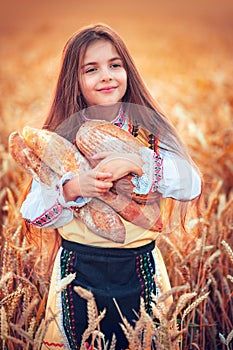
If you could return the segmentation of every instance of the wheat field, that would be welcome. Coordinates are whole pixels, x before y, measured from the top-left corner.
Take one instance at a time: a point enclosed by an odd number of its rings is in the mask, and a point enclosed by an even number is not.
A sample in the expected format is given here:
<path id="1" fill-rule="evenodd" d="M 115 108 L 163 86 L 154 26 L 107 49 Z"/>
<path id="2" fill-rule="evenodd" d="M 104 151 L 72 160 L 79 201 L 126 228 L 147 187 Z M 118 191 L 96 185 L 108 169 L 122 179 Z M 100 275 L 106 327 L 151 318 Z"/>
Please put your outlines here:
<path id="1" fill-rule="evenodd" d="M 50 252 L 49 242 L 55 236 L 52 230 L 39 232 L 35 238 L 36 244 L 27 241 L 24 225 L 19 215 L 20 199 L 30 179 L 8 154 L 8 137 L 13 130 L 21 131 L 24 125 L 41 127 L 50 103 L 58 71 L 62 48 L 67 38 L 82 25 L 100 21 L 110 24 L 123 36 L 149 89 L 178 130 L 203 175 L 204 184 L 199 213 L 189 212 L 186 223 L 186 233 L 178 228 L 159 237 L 158 244 L 164 256 L 171 282 L 174 302 L 168 310 L 165 303 L 167 295 L 163 295 L 155 302 L 154 315 L 159 322 L 159 326 L 146 315 L 142 301 L 140 316 L 133 330 L 124 318 L 122 326 L 129 340 L 129 349 L 150 349 L 153 342 L 159 350 L 202 350 L 233 349 L 233 161 L 233 66 L 232 62 L 233 46 L 233 7 L 230 1 L 207 0 L 193 5 L 182 0 L 159 2 L 146 1 L 144 5 L 136 1 L 133 5 L 119 0 L 117 8 L 108 8 L 106 0 L 100 1 L 94 14 L 90 14 L 87 4 L 70 1 L 69 5 L 60 1 L 30 5 L 29 0 L 22 0 L 21 4 L 11 1 L 3 6 L 1 14 L 1 51 L 0 86 L 1 90 L 0 111 L 0 233 L 1 237 L 0 308 L 0 349 L 21 350 L 39 349 L 47 326 L 44 316 L 51 271 L 47 269 Z M 107 349 L 99 334 L 92 329 L 94 319 L 98 318 L 100 325 L 104 314 L 90 314 L 88 333 L 92 332 L 94 337 L 99 337 L 98 350 Z M 92 308 L 95 303 L 93 296 L 85 290 L 77 289 Z M 134 6 L 134 17 L 130 14 Z M 110 348 L 114 350 L 114 340 Z"/>

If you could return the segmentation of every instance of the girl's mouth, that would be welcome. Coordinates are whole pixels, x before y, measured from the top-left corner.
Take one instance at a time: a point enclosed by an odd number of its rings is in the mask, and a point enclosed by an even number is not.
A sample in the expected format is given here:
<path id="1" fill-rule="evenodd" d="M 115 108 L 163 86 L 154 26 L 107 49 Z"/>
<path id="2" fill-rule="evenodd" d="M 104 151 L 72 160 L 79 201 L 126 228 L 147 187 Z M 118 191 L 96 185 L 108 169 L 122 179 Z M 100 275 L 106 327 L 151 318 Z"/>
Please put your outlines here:
<path id="1" fill-rule="evenodd" d="M 115 90 L 116 88 L 117 87 L 108 86 L 110 87 L 105 87 L 98 90 L 98 91 L 103 92 L 111 92 Z"/>

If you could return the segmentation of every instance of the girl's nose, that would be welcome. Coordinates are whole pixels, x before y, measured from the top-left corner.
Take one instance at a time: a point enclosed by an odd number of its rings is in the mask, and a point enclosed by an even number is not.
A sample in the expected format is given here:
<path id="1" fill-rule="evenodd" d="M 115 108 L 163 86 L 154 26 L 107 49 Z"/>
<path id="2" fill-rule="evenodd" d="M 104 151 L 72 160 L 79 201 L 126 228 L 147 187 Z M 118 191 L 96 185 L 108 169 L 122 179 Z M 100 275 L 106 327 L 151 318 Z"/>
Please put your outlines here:
<path id="1" fill-rule="evenodd" d="M 107 81 L 112 80 L 112 75 L 109 69 L 107 68 L 103 68 L 101 71 L 101 81 Z"/>

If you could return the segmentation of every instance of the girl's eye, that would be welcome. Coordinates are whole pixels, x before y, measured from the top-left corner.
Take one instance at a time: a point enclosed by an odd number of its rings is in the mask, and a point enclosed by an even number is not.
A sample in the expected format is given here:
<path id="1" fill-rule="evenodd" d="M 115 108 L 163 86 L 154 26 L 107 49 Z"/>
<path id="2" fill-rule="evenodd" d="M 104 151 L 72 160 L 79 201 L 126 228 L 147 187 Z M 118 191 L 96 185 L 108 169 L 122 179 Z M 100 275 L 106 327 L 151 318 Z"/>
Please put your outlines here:
<path id="1" fill-rule="evenodd" d="M 87 73 L 91 73 L 95 71 L 97 69 L 93 67 L 90 68 L 89 68 L 84 72 Z"/>
<path id="2" fill-rule="evenodd" d="M 115 63 L 111 65 L 112 68 L 116 68 L 121 67 L 121 64 L 119 63 Z"/>

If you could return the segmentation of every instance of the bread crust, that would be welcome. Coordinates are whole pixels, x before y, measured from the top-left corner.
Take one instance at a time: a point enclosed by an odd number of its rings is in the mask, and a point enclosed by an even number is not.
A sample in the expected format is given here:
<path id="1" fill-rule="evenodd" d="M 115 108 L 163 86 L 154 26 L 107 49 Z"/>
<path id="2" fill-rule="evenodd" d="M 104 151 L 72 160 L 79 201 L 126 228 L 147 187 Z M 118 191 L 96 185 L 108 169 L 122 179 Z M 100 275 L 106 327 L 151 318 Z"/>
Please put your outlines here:
<path id="1" fill-rule="evenodd" d="M 37 156 L 54 171 L 61 176 L 70 171 L 75 174 L 79 173 L 81 166 L 82 169 L 89 168 L 88 162 L 81 154 L 77 153 L 77 148 L 73 145 L 67 140 L 54 132 L 44 129 L 38 129 L 25 126 L 22 133 L 24 140 L 28 147 L 32 149 Z"/>
<path id="2" fill-rule="evenodd" d="M 126 235 L 125 227 L 120 218 L 113 209 L 104 202 L 94 197 L 91 201 L 77 211 L 74 211 L 74 215 L 79 219 L 92 231 L 98 235 L 102 237 L 117 243 L 124 243 Z"/>
<path id="3" fill-rule="evenodd" d="M 10 134 L 8 144 L 10 153 L 14 160 L 22 167 L 23 167 L 26 172 L 38 181 L 40 181 L 49 186 L 51 186 L 57 183 L 59 179 L 59 177 L 49 166 L 44 163 L 32 149 L 28 147 L 23 137 L 17 131 Z"/>

